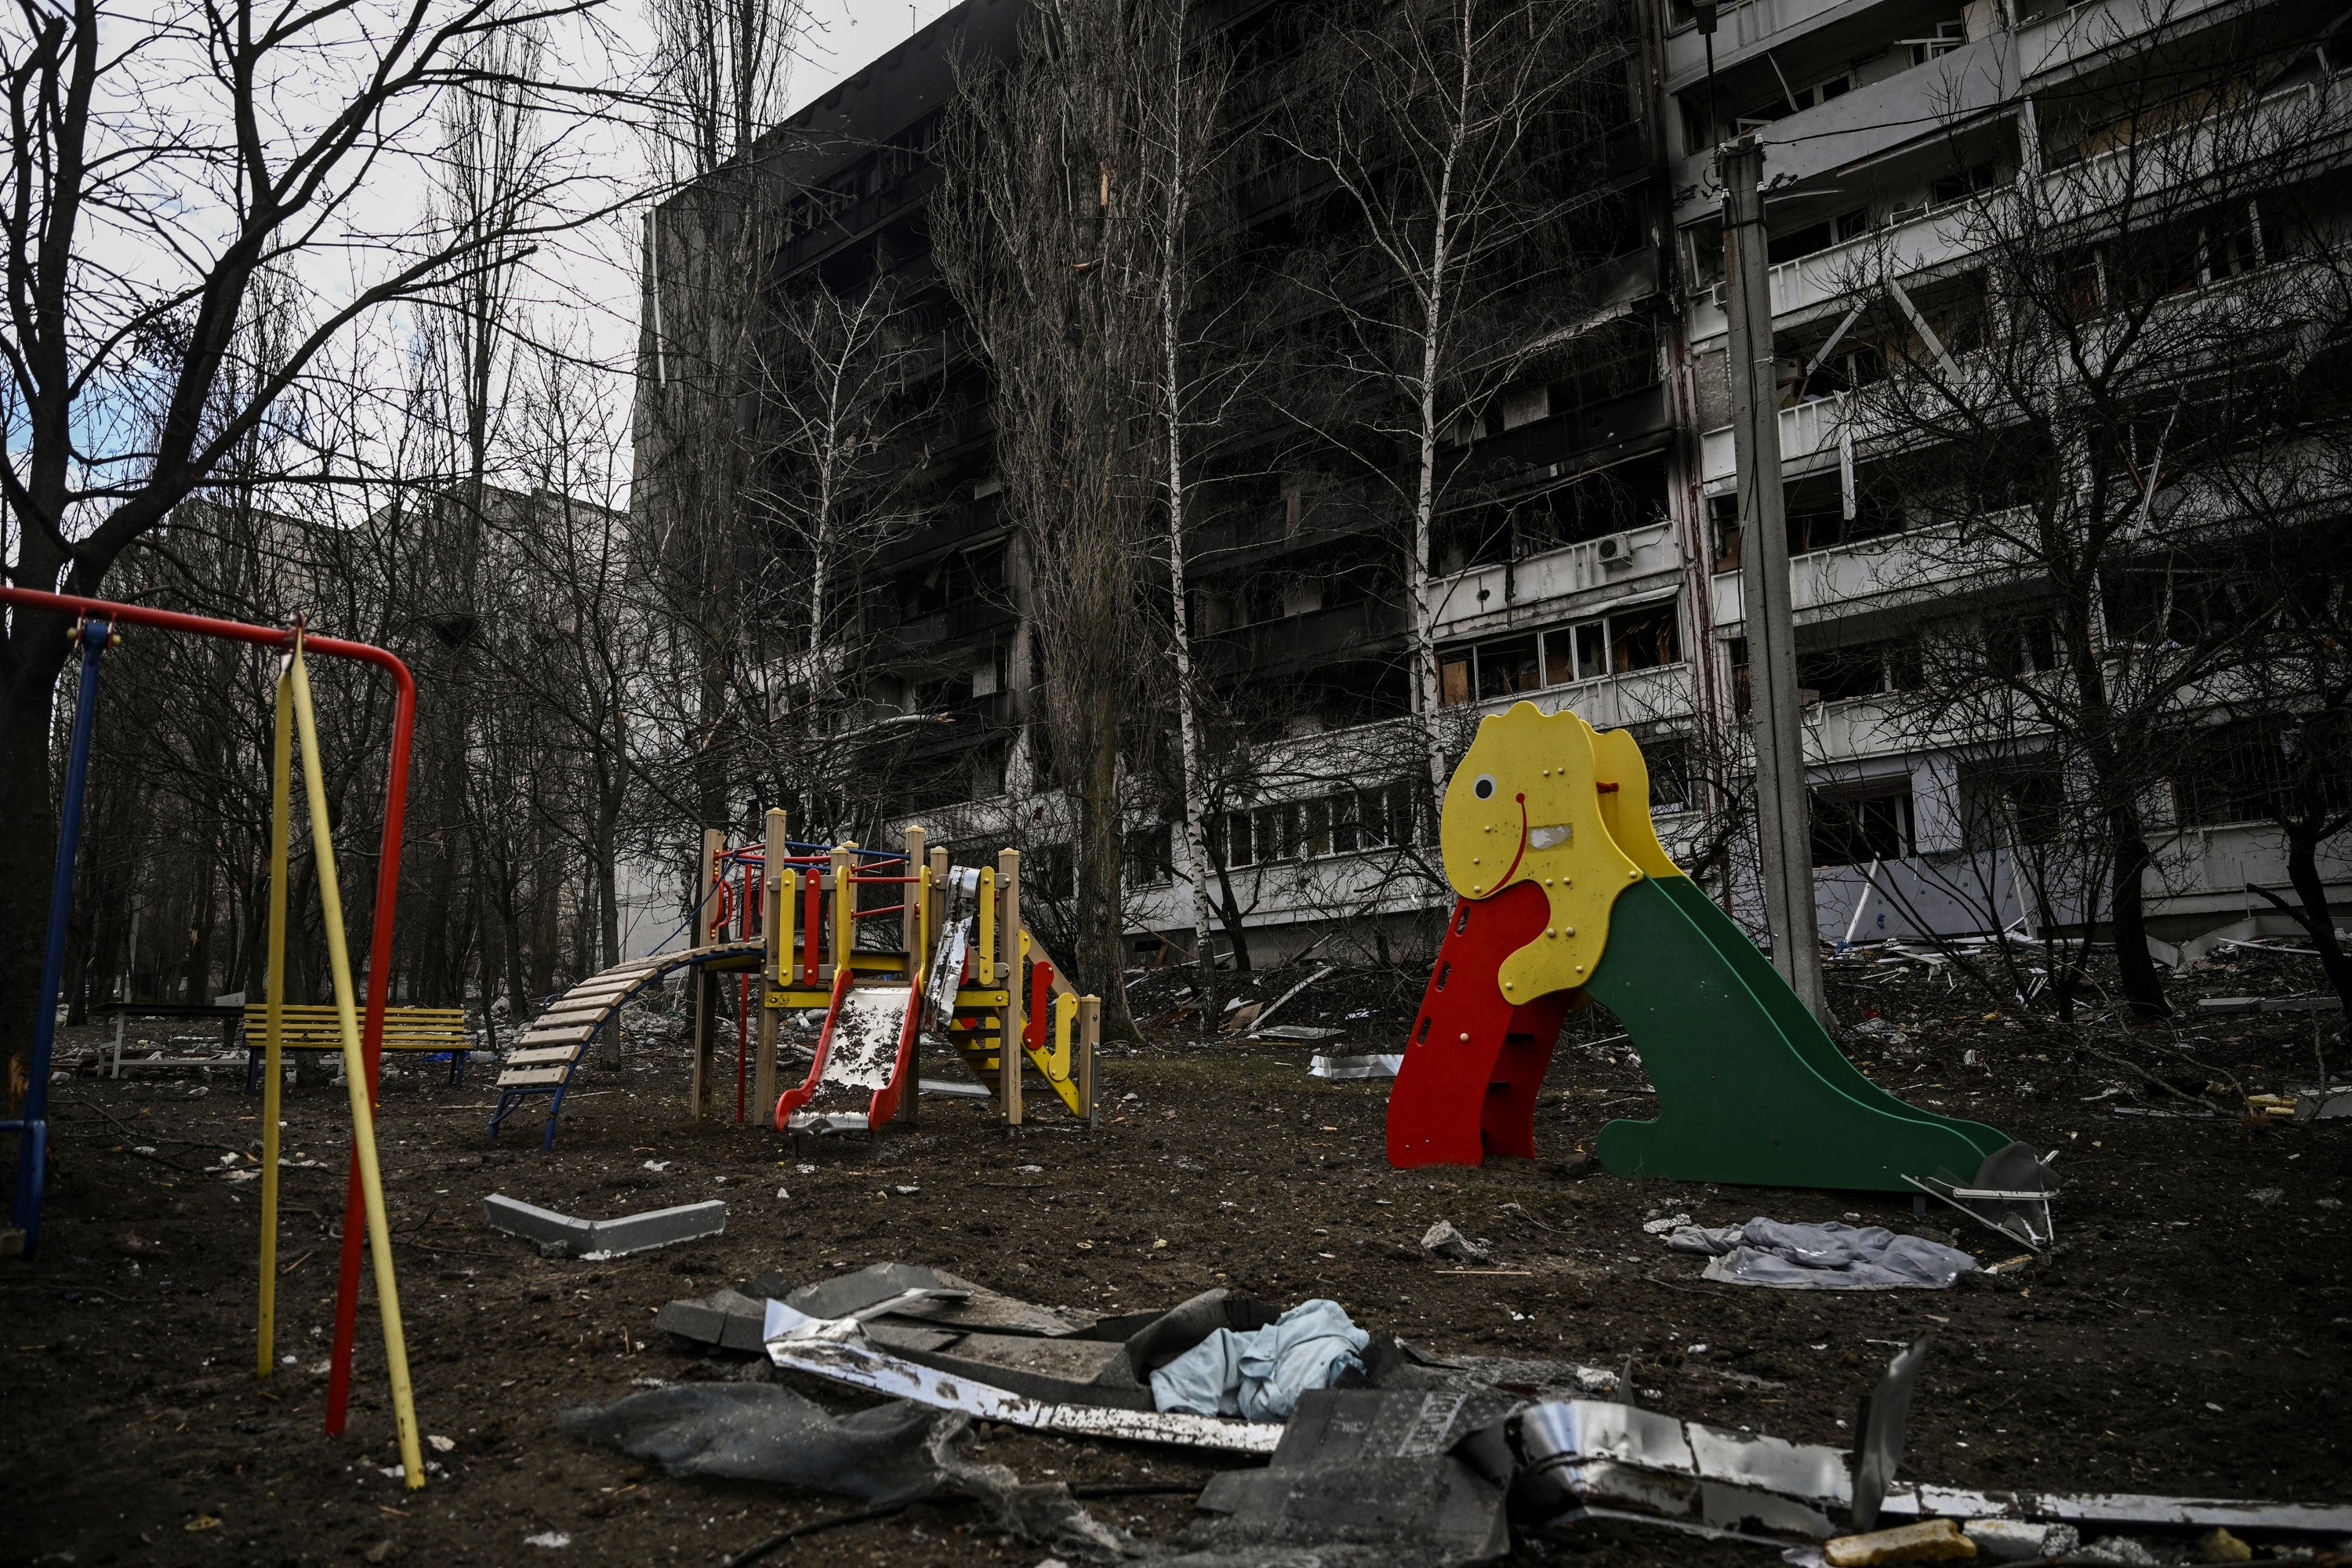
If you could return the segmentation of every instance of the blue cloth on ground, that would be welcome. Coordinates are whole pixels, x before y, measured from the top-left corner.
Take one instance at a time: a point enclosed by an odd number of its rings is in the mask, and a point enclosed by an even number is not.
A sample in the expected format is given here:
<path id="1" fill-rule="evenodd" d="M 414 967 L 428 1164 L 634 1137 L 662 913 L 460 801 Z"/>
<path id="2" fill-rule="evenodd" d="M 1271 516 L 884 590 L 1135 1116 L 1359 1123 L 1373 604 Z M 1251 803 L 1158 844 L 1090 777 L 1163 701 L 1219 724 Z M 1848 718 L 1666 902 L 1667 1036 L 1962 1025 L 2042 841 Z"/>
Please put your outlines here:
<path id="1" fill-rule="evenodd" d="M 1743 1226 L 1710 1229 L 1685 1225 L 1664 1238 L 1670 1249 L 1710 1256 L 1701 1278 L 1715 1281 L 1805 1289 L 1946 1289 L 1961 1274 L 1979 1267 L 1972 1255 L 1921 1237 L 1894 1233 L 1881 1226 L 1780 1222 L 1758 1216 Z"/>
<path id="2" fill-rule="evenodd" d="M 1157 1410 L 1242 1417 L 1257 1422 L 1286 1421 L 1304 1392 L 1329 1386 L 1344 1369 L 1361 1369 L 1360 1352 L 1369 1342 L 1369 1332 L 1356 1327 L 1337 1302 L 1310 1299 L 1286 1311 L 1274 1324 L 1244 1333 L 1221 1328 L 1178 1358 L 1150 1374 Z"/>

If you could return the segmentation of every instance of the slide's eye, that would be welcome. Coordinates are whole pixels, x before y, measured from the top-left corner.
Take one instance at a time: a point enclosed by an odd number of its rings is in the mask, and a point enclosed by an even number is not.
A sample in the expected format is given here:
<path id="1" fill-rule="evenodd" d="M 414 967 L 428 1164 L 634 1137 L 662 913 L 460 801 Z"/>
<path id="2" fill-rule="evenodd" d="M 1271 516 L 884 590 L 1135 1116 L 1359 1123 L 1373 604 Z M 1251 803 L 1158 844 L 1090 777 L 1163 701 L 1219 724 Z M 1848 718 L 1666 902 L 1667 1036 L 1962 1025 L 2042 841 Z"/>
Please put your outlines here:
<path id="1" fill-rule="evenodd" d="M 1496 791 L 1496 781 L 1492 775 L 1482 775 L 1475 781 L 1473 787 L 1474 795 L 1479 799 L 1484 800 L 1491 798 Z"/>

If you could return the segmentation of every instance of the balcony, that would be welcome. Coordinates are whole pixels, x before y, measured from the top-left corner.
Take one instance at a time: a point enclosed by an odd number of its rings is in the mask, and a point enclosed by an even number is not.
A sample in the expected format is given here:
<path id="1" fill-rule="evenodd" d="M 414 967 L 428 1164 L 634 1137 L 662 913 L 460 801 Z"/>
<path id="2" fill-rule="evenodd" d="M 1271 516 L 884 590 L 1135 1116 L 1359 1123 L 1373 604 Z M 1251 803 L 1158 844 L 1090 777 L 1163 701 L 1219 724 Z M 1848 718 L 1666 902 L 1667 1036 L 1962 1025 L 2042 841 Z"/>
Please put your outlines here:
<path id="1" fill-rule="evenodd" d="M 1369 599 L 1331 608 L 1238 626 L 1199 640 L 1199 652 L 1222 673 L 1246 672 L 1261 676 L 1286 672 L 1301 672 L 1347 658 L 1374 656 L 1392 652 L 1404 629 L 1402 609 Z"/>
<path id="2" fill-rule="evenodd" d="M 1775 189 L 1790 187 L 1901 146 L 1948 135 L 1951 126 L 1974 120 L 2016 95 L 2016 79 L 2007 35 L 1997 34 L 1760 128 L 1757 133 L 1763 144 L 1766 178 Z M 1717 215 L 1721 191 L 1713 177 L 1711 150 L 1682 159 L 1673 178 L 1676 188 L 1692 194 L 1676 205 L 1675 223 L 1680 227 Z M 1935 112 L 1923 121 L 1921 105 L 1936 105 Z"/>
<path id="3" fill-rule="evenodd" d="M 1627 548 L 1622 564 L 1600 559 L 1601 541 L 1573 544 L 1521 560 L 1509 568 L 1492 564 L 1432 581 L 1432 596 L 1437 605 L 1435 635 L 1443 640 L 1500 632 L 1528 620 L 1537 605 L 1546 618 L 1584 607 L 1565 602 L 1590 595 L 1595 609 L 1625 594 L 1633 584 L 1680 570 L 1682 558 L 1670 524 L 1659 523 L 1615 535 Z"/>
<path id="4" fill-rule="evenodd" d="M 2017 30 L 2019 71 L 2026 80 L 2087 63 L 2163 27 L 2179 33 L 2189 21 L 2240 14 L 2240 8 L 2229 0 L 2087 0 L 2024 24 Z"/>
<path id="5" fill-rule="evenodd" d="M 1965 197 L 1931 209 L 1902 224 L 1891 226 L 1770 268 L 1768 274 L 1775 325 L 1786 327 L 1785 318 L 1852 304 L 1857 285 L 1873 286 L 1888 275 L 1903 278 L 1968 258 L 1989 223 L 1998 223 L 2015 197 L 2004 192 L 1989 197 Z M 1692 301 L 1686 319 L 1695 349 L 1728 331 L 1722 282 Z"/>
<path id="6" fill-rule="evenodd" d="M 1784 474 L 1792 478 L 1834 464 L 1847 399 L 1842 395 L 1780 409 L 1778 422 Z M 1702 480 L 1706 484 L 1727 483 L 1736 477 L 1732 426 L 1726 426 L 1702 435 Z"/>
<path id="7" fill-rule="evenodd" d="M 1518 701 L 1529 701 L 1548 714 L 1571 710 L 1595 728 L 1607 729 L 1640 725 L 1686 715 L 1696 710 L 1692 667 L 1686 661 L 1620 675 L 1601 676 L 1583 681 L 1482 701 L 1473 710 L 1482 717 L 1503 713 Z"/>
<path id="8" fill-rule="evenodd" d="M 1882 0 L 1747 0 L 1746 4 L 1723 6 L 1714 43 L 1715 63 L 1718 74 L 1759 52 L 1762 46 L 1811 25 L 1856 16 L 1878 6 Z M 1692 23 L 1685 23 L 1672 29 L 1666 41 L 1665 60 L 1668 91 L 1678 91 L 1704 79 L 1706 67 L 1706 41 Z"/>
<path id="9" fill-rule="evenodd" d="M 1796 556 L 1790 560 L 1792 619 L 1799 625 L 1825 622 L 1935 598 L 2011 577 L 2014 574 L 1990 547 L 1955 547 L 1951 531 L 1939 529 L 1885 535 Z M 1744 624 L 1744 573 L 1735 570 L 1716 574 L 1711 580 L 1713 622 L 1719 629 Z"/>

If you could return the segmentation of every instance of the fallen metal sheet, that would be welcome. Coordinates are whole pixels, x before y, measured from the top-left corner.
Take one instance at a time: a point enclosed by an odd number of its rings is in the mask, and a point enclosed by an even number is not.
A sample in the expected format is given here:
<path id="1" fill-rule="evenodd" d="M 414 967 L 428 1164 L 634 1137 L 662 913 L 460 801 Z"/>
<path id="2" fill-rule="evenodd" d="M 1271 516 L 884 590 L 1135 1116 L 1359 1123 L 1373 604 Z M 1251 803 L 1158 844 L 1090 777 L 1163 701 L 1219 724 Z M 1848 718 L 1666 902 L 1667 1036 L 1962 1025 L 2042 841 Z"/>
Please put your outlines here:
<path id="1" fill-rule="evenodd" d="M 716 1200 L 596 1221 L 583 1220 L 495 1194 L 484 1199 L 484 1216 L 487 1226 L 534 1243 L 544 1255 L 601 1260 L 661 1247 L 724 1232 L 726 1204 Z"/>
<path id="2" fill-rule="evenodd" d="M 1567 1518 L 1579 1510 L 1627 1510 L 1658 1523 L 1825 1539 L 1840 1531 L 1828 1516 L 1849 1513 L 1853 1501 L 1846 1454 L 1839 1449 L 1717 1429 L 1621 1405 L 1579 1400 L 1534 1405 L 1514 1417 L 1508 1431 L 1522 1468 L 1520 1494 L 1538 1517 Z M 1899 1481 L 1886 1489 L 1879 1522 L 1933 1518 L 2030 1520 L 2084 1526 L 2210 1528 L 2334 1535 L 2352 1532 L 2352 1507 L 2127 1494 L 1979 1491 Z"/>
<path id="3" fill-rule="evenodd" d="M 1005 1295 L 928 1266 L 885 1263 L 794 1288 L 782 1274 L 772 1270 L 751 1279 L 746 1291 L 761 1300 L 775 1298 L 812 1319 L 862 1315 L 867 1308 L 894 1300 L 889 1315 L 966 1331 L 1056 1337 L 1087 1331 L 1100 1321 L 1096 1314 L 1080 1310 L 1041 1306 Z M 929 1299 L 909 1297 L 915 1291 L 933 1292 Z"/>
<path id="4" fill-rule="evenodd" d="M 1250 1037 L 1256 1040 L 1284 1043 L 1316 1043 L 1339 1037 L 1346 1033 L 1345 1029 L 1326 1026 L 1297 1025 L 1277 1025 L 1253 1029 Z"/>
<path id="5" fill-rule="evenodd" d="M 1400 1068 L 1403 1055 L 1400 1053 L 1351 1056 L 1315 1056 L 1310 1060 L 1309 1076 L 1327 1080 L 1365 1079 L 1378 1078 L 1394 1078 Z"/>
<path id="6" fill-rule="evenodd" d="M 816 1319 L 772 1300 L 767 1305 L 763 1334 L 768 1355 L 774 1365 L 925 1405 L 1033 1429 L 1075 1436 L 1160 1443 L 1244 1453 L 1271 1454 L 1280 1441 L 1282 1427 L 1201 1416 L 1043 1401 L 921 1364 L 879 1346 L 853 1318 Z"/>
<path id="7" fill-rule="evenodd" d="M 1973 1180 L 1964 1182 L 1947 1168 L 1926 1179 L 1905 1175 L 1905 1180 L 1990 1227 L 2011 1237 L 2037 1252 L 2045 1251 L 2055 1238 L 2051 1200 L 2060 1186 L 2049 1169 L 2055 1153 L 2045 1157 L 2023 1142 L 2013 1142 L 1986 1156 Z"/>
<path id="8" fill-rule="evenodd" d="M 1196 1506 L 1210 1516 L 1187 1531 L 1182 1546 L 1212 1549 L 1276 1544 L 1317 1547 L 1379 1545 L 1383 1562 L 1402 1567 L 1486 1562 L 1509 1552 L 1510 1537 L 1505 1504 L 1507 1486 L 1450 1451 L 1465 1438 L 1496 1424 L 1518 1403 L 1507 1394 L 1324 1389 L 1303 1394 L 1267 1468 L 1224 1471 L 1212 1478 Z"/>

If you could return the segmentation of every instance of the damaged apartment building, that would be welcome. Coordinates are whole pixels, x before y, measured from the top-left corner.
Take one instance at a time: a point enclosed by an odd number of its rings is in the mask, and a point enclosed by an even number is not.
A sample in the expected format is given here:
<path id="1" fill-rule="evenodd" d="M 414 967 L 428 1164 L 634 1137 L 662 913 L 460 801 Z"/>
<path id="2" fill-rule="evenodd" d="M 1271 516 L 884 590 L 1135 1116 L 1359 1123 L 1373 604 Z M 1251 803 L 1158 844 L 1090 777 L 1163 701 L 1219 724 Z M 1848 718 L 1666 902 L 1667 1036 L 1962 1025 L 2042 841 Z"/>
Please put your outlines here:
<path id="1" fill-rule="evenodd" d="M 2291 0 L 1754 0 L 1695 8 L 1687 0 L 1636 0 L 1607 23 L 1622 88 L 1593 97 L 1571 161 L 1579 195 L 1529 309 L 1546 350 L 1446 429 L 1444 498 L 1426 564 L 1436 662 L 1428 719 L 1460 747 L 1474 719 L 1527 700 L 1640 738 L 1668 846 L 1751 926 L 1761 921 L 1748 860 L 1747 655 L 1727 369 L 1718 141 L 1750 133 L 1763 143 L 1781 452 L 1821 922 L 1825 938 L 1973 931 L 2097 918 L 2098 896 L 2021 886 L 2031 839 L 2057 834 L 2074 765 L 2061 741 L 1970 732 L 1945 708 L 1918 718 L 1922 628 L 1973 626 L 2024 670 L 2058 661 L 2028 579 L 1925 542 L 1956 536 L 1931 419 L 1907 428 L 1877 394 L 1904 355 L 1966 379 L 1984 358 L 1967 321 L 1986 298 L 1984 251 L 2016 242 L 2000 215 L 2063 172 L 2104 169 L 2217 103 L 2257 128 L 2300 115 L 2301 152 L 2279 161 L 2323 239 L 2294 244 L 2261 197 L 2202 194 L 2162 288 L 2207 307 L 2325 248 L 2342 143 L 2337 17 Z M 1024 844 L 1041 899 L 1068 875 L 1067 850 L 1033 826 L 1034 637 L 1028 559 L 992 470 L 987 380 L 929 250 L 925 210 L 942 178 L 936 146 L 962 59 L 1017 48 L 1019 0 L 967 0 L 772 132 L 775 211 L 750 267 L 764 300 L 814 289 L 855 300 L 887 280 L 909 370 L 893 379 L 905 472 L 889 479 L 897 531 L 877 538 L 830 596 L 825 677 L 855 698 L 849 731 L 890 736 L 896 816 L 920 816 L 950 842 Z M 1259 958 L 1293 951 L 1339 925 L 1401 938 L 1442 900 L 1415 708 L 1414 620 L 1393 540 L 1395 494 L 1332 454 L 1253 451 L 1242 441 L 1189 553 L 1194 655 L 1230 750 L 1210 787 L 1213 901 Z M 2176 941 L 2254 914 L 2245 885 L 2286 883 L 2275 813 L 2285 771 L 2276 728 L 2219 711 L 2183 728 L 2174 778 L 2139 794 L 2156 860 L 2146 879 L 2158 930 Z M 677 378 L 667 365 L 706 244 L 678 213 L 689 191 L 654 217 L 637 423 L 639 504 L 698 461 L 660 417 Z M 1131 811 L 1126 915 L 1139 953 L 1190 945 L 1194 920 L 1180 802 L 1141 790 Z M 1212 9 L 1241 71 L 1235 100 L 1261 106 L 1325 8 L 1235 3 Z M 2114 647 L 2167 646 L 2190 594 L 2169 556 L 2156 603 L 2126 552 L 2099 569 L 2104 635 Z M 1297 234 L 1298 188 L 1222 208 L 1263 254 Z M 2130 242 L 2070 251 L 2084 289 L 2119 289 Z M 747 376 L 731 427 L 767 428 L 785 391 Z M 769 666 L 788 710 L 818 654 L 783 651 Z M 2317 855 L 2332 889 L 2352 875 L 2339 841 Z M 2217 589 L 2198 614 L 2229 614 Z"/>

